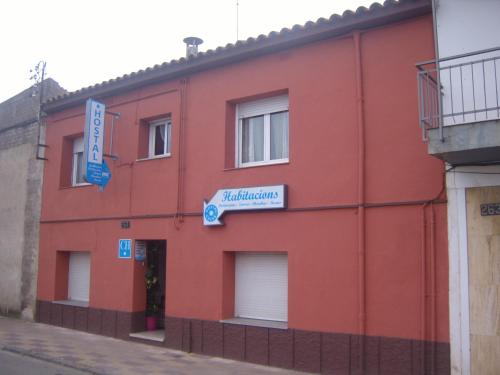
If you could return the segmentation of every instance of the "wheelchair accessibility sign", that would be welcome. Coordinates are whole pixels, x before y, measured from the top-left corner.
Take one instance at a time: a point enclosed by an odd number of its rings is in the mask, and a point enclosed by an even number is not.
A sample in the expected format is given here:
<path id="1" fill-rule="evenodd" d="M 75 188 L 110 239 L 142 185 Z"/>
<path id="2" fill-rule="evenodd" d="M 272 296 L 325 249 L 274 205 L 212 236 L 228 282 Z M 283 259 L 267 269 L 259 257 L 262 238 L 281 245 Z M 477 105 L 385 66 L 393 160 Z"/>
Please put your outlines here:
<path id="1" fill-rule="evenodd" d="M 132 248 L 132 240 L 130 239 L 119 239 L 118 254 L 118 258 L 123 259 L 130 259 L 131 257 L 132 251 L 131 246 Z"/>

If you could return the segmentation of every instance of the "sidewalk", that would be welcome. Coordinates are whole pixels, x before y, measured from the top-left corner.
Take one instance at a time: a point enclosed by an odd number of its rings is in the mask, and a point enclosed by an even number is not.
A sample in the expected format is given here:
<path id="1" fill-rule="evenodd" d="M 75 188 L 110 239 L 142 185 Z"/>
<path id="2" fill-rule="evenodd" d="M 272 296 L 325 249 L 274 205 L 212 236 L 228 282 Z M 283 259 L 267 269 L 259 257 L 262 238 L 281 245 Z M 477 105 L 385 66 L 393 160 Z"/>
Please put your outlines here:
<path id="1" fill-rule="evenodd" d="M 252 364 L 247 363 L 171 350 L 164 348 L 135 343 L 58 327 L 8 318 L 0 316 L 0 350 L 13 353 L 17 353 L 99 375 L 116 375 L 139 374 L 143 375 L 170 374 L 176 375 L 189 374 L 202 374 L 206 375 L 215 374 L 301 374 L 297 372 Z"/>

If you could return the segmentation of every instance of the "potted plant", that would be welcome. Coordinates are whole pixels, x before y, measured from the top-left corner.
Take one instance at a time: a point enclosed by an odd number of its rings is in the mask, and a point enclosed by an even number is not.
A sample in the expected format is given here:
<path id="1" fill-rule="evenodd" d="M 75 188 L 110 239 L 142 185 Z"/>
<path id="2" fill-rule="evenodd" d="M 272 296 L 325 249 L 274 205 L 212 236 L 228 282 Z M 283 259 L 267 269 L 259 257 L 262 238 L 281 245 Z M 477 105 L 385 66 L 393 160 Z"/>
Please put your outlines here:
<path id="1" fill-rule="evenodd" d="M 148 304 L 146 312 L 146 329 L 149 331 L 153 331 L 157 329 L 157 314 L 159 310 L 159 306 L 155 303 L 150 303 L 152 304 Z"/>

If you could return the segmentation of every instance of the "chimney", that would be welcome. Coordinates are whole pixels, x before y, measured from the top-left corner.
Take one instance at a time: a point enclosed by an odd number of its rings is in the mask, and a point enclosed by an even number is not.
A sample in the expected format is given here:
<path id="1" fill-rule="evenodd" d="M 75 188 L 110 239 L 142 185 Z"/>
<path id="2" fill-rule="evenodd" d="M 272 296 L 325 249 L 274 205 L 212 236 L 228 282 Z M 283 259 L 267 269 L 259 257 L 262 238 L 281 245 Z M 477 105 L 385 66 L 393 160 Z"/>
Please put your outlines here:
<path id="1" fill-rule="evenodd" d="M 186 58 L 188 58 L 192 56 L 196 56 L 198 53 L 198 45 L 202 44 L 203 42 L 204 41 L 200 38 L 194 37 L 188 37 L 183 40 L 186 45 Z"/>

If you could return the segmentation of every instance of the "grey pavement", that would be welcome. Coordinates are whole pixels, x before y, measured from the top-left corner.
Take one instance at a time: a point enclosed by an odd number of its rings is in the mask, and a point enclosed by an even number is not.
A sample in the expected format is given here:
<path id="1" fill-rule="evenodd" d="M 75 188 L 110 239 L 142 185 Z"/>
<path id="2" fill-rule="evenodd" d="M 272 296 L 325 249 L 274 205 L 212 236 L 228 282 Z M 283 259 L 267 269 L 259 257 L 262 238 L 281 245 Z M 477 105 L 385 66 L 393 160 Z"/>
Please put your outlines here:
<path id="1" fill-rule="evenodd" d="M 59 374 L 78 375 L 87 373 L 99 375 L 121 375 L 136 374 L 151 375 L 170 374 L 174 375 L 197 374 L 211 375 L 220 374 L 254 374 L 258 375 L 273 374 L 304 374 L 299 372 L 263 366 L 214 357 L 210 357 L 106 337 L 73 330 L 15 319 L 0 316 L 0 374 L 17 374 L 13 372 L 5 372 L 1 369 L 8 369 L 14 363 L 21 360 L 20 355 L 35 360 L 42 361 L 46 365 L 51 364 L 55 365 L 54 372 L 44 372 L 36 372 L 40 367 L 32 366 L 33 371 L 24 374 Z M 81 370 L 79 372 L 70 372 L 71 369 Z M 7 358 L 5 363 L 1 358 Z"/>

